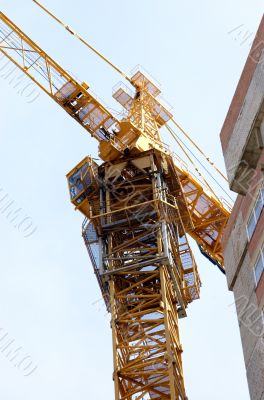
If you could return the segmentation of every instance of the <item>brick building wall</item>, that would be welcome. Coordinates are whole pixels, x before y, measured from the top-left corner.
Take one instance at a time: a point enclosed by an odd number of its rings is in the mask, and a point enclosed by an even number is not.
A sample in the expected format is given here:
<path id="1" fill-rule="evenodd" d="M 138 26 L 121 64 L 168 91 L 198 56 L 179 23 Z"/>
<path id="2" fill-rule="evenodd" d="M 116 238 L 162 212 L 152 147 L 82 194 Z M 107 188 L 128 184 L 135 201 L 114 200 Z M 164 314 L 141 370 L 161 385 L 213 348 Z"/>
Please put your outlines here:
<path id="1" fill-rule="evenodd" d="M 264 161 L 264 17 L 263 17 L 238 84 L 220 135 L 230 188 L 238 194 L 230 219 L 223 236 L 223 244 L 228 286 L 234 293 L 246 368 L 250 394 L 252 400 L 264 400 L 264 213 L 263 209 L 264 201 L 264 185 L 263 181 Z"/>

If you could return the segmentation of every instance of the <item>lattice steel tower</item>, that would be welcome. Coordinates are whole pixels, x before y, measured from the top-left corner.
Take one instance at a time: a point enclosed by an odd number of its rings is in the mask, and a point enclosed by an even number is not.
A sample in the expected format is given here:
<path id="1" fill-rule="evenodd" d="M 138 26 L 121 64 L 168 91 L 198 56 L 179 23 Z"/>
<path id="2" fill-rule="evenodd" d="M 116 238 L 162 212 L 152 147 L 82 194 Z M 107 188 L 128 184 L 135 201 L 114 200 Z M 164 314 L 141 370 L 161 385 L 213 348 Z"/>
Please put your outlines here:
<path id="1" fill-rule="evenodd" d="M 98 166 L 90 155 L 79 163 L 67 176 L 72 204 L 85 216 L 82 233 L 108 310 L 111 314 L 114 366 L 115 400 L 157 399 L 186 400 L 182 362 L 182 349 L 179 334 L 179 318 L 185 317 L 188 304 L 199 298 L 200 282 L 195 261 L 187 239 L 187 233 L 198 243 L 203 254 L 223 270 L 221 236 L 228 219 L 230 211 L 209 185 L 201 183 L 188 169 L 185 164 L 161 139 L 161 130 L 165 128 L 175 137 L 169 122 L 176 124 L 170 111 L 160 99 L 160 90 L 157 84 L 138 68 L 130 78 L 81 38 L 81 40 L 113 67 L 129 82 L 130 88 L 122 84 L 115 88 L 113 96 L 123 107 L 122 117 L 118 118 L 108 111 L 89 90 L 89 85 L 76 80 L 49 56 L 2 13 L 0 13 L 0 51 L 37 84 L 89 133 L 99 141 L 99 154 L 104 163 Z M 64 25 L 73 34 L 78 37 L 69 27 Z"/>

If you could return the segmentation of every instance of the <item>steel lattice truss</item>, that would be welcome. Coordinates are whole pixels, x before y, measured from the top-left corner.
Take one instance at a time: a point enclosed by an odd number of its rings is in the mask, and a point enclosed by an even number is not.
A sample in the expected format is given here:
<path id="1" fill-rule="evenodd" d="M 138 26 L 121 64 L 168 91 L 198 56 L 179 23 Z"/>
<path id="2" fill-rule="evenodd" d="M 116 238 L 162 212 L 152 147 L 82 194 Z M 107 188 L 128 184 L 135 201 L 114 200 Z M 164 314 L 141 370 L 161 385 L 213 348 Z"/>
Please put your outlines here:
<path id="1" fill-rule="evenodd" d="M 199 297 L 200 282 L 195 262 L 186 237 L 178 208 L 169 193 L 168 180 L 162 177 L 160 165 L 166 166 L 161 153 L 151 151 L 138 157 L 131 157 L 121 163 L 105 163 L 99 173 L 101 177 L 97 192 L 93 190 L 87 198 L 95 212 L 98 208 L 102 211 L 99 216 L 90 216 L 92 222 L 84 226 L 83 234 L 101 286 L 107 306 L 112 315 L 112 327 L 114 354 L 114 372 L 116 399 L 185 399 L 185 394 L 181 356 L 182 350 L 179 337 L 178 316 L 185 317 L 187 304 Z"/>
<path id="2" fill-rule="evenodd" d="M 185 317 L 188 304 L 199 298 L 200 281 L 196 265 L 187 239 L 187 233 L 198 243 L 204 255 L 221 268 L 223 264 L 221 237 L 231 212 L 222 200 L 211 190 L 210 185 L 204 186 L 188 169 L 185 163 L 161 140 L 160 131 L 172 119 L 172 114 L 160 99 L 160 89 L 150 78 L 139 70 L 130 78 L 126 77 L 133 87 L 133 92 L 122 85 L 114 90 L 113 96 L 123 107 L 122 119 L 115 118 L 90 90 L 88 84 L 78 82 L 49 56 L 2 13 L 0 13 L 0 51 L 44 91 L 99 142 L 99 154 L 104 163 L 99 167 L 91 157 L 86 157 L 67 176 L 72 204 L 86 217 L 83 226 L 83 237 L 108 310 L 111 314 L 114 361 L 115 400 L 144 400 L 157 399 L 186 400 L 181 357 L 182 349 L 179 336 L 179 318 Z"/>

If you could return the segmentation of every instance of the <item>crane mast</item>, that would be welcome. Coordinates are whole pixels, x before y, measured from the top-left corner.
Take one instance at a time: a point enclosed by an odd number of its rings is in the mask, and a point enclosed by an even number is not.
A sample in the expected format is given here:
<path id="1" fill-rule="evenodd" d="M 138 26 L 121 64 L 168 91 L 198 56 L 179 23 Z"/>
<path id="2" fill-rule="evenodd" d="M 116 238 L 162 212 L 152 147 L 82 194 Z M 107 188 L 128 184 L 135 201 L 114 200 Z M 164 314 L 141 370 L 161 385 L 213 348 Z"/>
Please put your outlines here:
<path id="1" fill-rule="evenodd" d="M 124 107 L 123 118 L 117 119 L 90 91 L 87 83 L 78 82 L 17 27 L 10 19 L 0 12 L 0 51 L 28 76 L 99 142 L 99 156 L 104 161 L 100 166 L 89 155 L 67 174 L 71 202 L 85 216 L 82 233 L 106 306 L 111 315 L 114 370 L 115 400 L 148 400 L 153 399 L 186 400 L 182 361 L 182 348 L 179 333 L 179 319 L 185 317 L 188 304 L 199 298 L 201 284 L 197 267 L 188 240 L 187 233 L 197 242 L 205 255 L 223 269 L 223 257 L 221 243 L 221 236 L 230 214 L 224 204 L 192 175 L 181 160 L 161 139 L 161 130 L 173 117 L 171 111 L 160 101 L 160 89 L 148 75 L 138 70 L 128 79 L 134 90 L 121 83 L 114 89 L 113 97 Z"/>
<path id="2" fill-rule="evenodd" d="M 193 257 L 175 199 L 171 194 L 172 188 L 173 171 L 169 164 L 169 160 L 156 150 L 150 150 L 139 155 L 125 157 L 114 162 L 107 162 L 97 168 L 91 160 L 87 160 L 87 169 L 84 173 L 83 181 L 86 198 L 90 207 L 90 213 L 83 227 L 83 236 L 99 282 L 107 307 L 112 316 L 111 320 L 114 360 L 115 399 L 186 399 L 182 363 L 182 349 L 179 334 L 179 318 L 186 316 L 186 308 L 189 303 L 199 297 L 200 281 L 195 261 Z M 70 172 L 69 179 L 73 176 Z"/>

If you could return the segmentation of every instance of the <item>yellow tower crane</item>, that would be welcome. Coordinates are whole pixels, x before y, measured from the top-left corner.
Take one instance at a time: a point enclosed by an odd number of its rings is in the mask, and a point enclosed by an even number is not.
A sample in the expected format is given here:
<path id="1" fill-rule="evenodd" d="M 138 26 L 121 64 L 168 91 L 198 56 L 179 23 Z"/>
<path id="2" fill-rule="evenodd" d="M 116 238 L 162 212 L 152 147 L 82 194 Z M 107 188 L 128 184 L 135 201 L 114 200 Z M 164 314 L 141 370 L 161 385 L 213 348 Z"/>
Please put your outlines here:
<path id="1" fill-rule="evenodd" d="M 165 126 L 182 149 L 182 144 L 168 122 L 175 124 L 217 171 L 221 173 L 202 151 L 175 122 L 172 114 L 160 99 L 160 89 L 150 77 L 139 69 L 129 77 L 38 2 L 33 0 L 43 9 L 123 76 L 132 86 L 133 90 L 122 84 L 114 91 L 113 96 L 124 108 L 123 118 L 117 118 L 104 107 L 90 91 L 88 85 L 77 81 L 49 56 L 10 20 L 0 12 L 0 51 L 29 77 L 99 142 L 99 156 L 104 161 L 100 166 L 89 155 L 67 174 L 71 201 L 85 217 L 82 229 L 82 234 L 108 310 L 111 314 L 111 320 L 114 367 L 115 400 L 156 399 L 187 400 L 184 382 L 182 362 L 182 349 L 179 333 L 179 318 L 185 317 L 188 304 L 199 298 L 200 280 L 195 261 L 188 240 L 187 234 L 197 242 L 203 254 L 224 271 L 221 237 L 230 214 L 230 209 L 213 191 L 210 185 L 202 177 L 193 175 L 182 161 L 161 138 L 161 129 Z"/>

